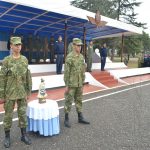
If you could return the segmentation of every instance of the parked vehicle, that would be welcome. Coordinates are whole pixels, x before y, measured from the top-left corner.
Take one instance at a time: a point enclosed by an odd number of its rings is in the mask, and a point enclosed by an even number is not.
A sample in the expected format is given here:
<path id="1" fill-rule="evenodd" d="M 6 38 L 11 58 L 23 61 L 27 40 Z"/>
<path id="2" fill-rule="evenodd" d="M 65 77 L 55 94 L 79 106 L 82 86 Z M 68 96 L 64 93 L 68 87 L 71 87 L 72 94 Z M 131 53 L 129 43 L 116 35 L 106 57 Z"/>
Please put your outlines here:
<path id="1" fill-rule="evenodd" d="M 150 51 L 148 51 L 144 53 L 144 58 L 143 67 L 150 67 Z"/>
<path id="2" fill-rule="evenodd" d="M 138 55 L 138 65 L 139 69 L 141 67 L 150 67 L 150 51 L 146 51 L 144 52 L 140 52 Z"/>

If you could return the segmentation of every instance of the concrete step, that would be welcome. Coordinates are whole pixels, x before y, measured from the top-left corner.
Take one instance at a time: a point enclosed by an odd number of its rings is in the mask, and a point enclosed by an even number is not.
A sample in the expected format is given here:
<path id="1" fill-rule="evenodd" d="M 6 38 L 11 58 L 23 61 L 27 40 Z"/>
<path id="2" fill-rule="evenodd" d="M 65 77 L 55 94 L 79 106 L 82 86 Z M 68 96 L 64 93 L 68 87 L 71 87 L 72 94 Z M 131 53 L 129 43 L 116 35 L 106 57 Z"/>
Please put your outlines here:
<path id="1" fill-rule="evenodd" d="M 104 76 L 107 75 L 105 76 L 110 75 L 110 73 L 106 71 L 94 71 L 91 73 L 93 76 L 102 75 L 100 76 Z"/>
<path id="2" fill-rule="evenodd" d="M 118 86 L 120 84 L 122 83 L 119 83 L 117 79 L 113 79 L 115 78 L 111 75 L 110 74 L 109 72 L 105 71 L 96 71 L 91 73 L 94 78 L 101 83 L 106 86 L 111 87 Z"/>
<path id="3" fill-rule="evenodd" d="M 96 76 L 95 78 L 98 80 L 105 80 L 114 79 L 114 77 L 112 76 Z"/>
<path id="4" fill-rule="evenodd" d="M 110 84 L 115 84 L 116 83 L 117 85 L 118 81 L 118 80 L 113 79 L 109 79 L 107 80 L 101 80 L 100 82 L 105 85 Z"/>

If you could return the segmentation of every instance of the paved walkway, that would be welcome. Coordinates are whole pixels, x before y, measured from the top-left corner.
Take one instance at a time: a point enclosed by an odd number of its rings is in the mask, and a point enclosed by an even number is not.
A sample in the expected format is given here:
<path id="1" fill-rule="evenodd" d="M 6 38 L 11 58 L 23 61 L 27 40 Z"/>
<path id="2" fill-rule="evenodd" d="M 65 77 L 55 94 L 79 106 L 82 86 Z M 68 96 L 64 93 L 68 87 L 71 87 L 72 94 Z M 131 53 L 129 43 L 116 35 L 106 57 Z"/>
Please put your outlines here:
<path id="1" fill-rule="evenodd" d="M 27 146 L 23 143 L 20 142 L 20 131 L 17 126 L 17 121 L 13 122 L 13 125 L 11 131 L 11 150 L 34 150 L 32 149 L 40 150 L 150 150 L 150 145 L 149 141 L 150 137 L 150 101 L 149 99 L 150 95 L 149 91 L 150 87 L 150 82 L 142 82 L 144 83 L 137 84 L 130 86 L 126 86 L 118 88 L 97 92 L 93 94 L 85 95 L 83 103 L 83 110 L 84 116 L 92 123 L 89 125 L 82 125 L 77 122 L 77 114 L 73 105 L 70 115 L 70 119 L 72 127 L 69 129 L 64 127 L 63 123 L 64 115 L 63 108 L 62 108 L 64 101 L 58 102 L 60 110 L 60 121 L 61 131 L 59 135 L 51 137 L 44 137 L 32 132 L 29 134 L 32 140 L 32 146 Z M 3 139 L 4 137 L 2 125 L 0 128 L 0 150 L 4 150 L 3 143 Z M 2 121 L 3 114 L 0 114 L 0 120 Z M 17 117 L 15 112 L 13 117 Z"/>

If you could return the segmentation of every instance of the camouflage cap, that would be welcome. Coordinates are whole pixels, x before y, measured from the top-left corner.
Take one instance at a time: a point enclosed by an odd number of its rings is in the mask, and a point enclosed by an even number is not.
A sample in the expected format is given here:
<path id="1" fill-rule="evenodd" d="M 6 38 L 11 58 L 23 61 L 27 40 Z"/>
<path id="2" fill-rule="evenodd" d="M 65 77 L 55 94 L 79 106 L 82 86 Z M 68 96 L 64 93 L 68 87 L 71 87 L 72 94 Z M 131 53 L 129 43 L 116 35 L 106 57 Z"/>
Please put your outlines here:
<path id="1" fill-rule="evenodd" d="M 22 44 L 21 39 L 20 37 L 11 37 L 10 39 L 10 43 L 15 45 L 18 44 Z"/>
<path id="2" fill-rule="evenodd" d="M 73 44 L 78 45 L 83 45 L 82 40 L 78 38 L 73 38 Z"/>

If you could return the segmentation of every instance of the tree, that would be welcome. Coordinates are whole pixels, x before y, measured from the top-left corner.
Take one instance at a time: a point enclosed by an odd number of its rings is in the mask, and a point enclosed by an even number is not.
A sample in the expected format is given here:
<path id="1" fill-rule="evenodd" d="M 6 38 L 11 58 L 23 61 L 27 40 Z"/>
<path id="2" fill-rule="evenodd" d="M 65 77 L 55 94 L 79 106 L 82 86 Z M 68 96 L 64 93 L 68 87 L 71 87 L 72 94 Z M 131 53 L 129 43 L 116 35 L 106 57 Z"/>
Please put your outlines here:
<path id="1" fill-rule="evenodd" d="M 134 25 L 138 27 L 142 27 L 145 28 L 145 23 L 138 22 L 136 21 L 137 17 L 137 15 L 134 11 L 135 6 L 136 7 L 139 7 L 141 3 L 142 2 L 138 2 L 135 0 L 113 0 L 114 8 L 116 10 L 117 14 L 117 20 L 120 20 L 130 24 Z M 131 53 L 134 57 L 134 54 L 139 52 L 142 48 L 141 43 L 142 45 L 140 36 L 129 36 L 131 37 L 126 37 L 124 43 L 124 53 L 128 54 L 128 57 Z"/>
<path id="2" fill-rule="evenodd" d="M 101 14 L 108 17 L 115 18 L 116 14 L 115 14 L 116 12 L 112 6 L 113 6 L 113 5 L 112 1 L 108 0 L 75 0 L 71 2 L 71 4 L 77 7 L 90 11 L 95 13 L 97 9 L 98 10 L 99 10 Z"/>
<path id="3" fill-rule="evenodd" d="M 150 38 L 148 34 L 144 32 L 143 33 L 141 36 L 141 39 L 143 47 L 144 52 L 145 51 L 149 51 L 150 53 Z"/>
<path id="4" fill-rule="evenodd" d="M 127 54 L 128 54 L 128 56 L 132 55 L 133 57 L 138 53 L 140 52 L 142 48 L 142 44 L 141 39 L 139 35 L 137 35 L 133 36 L 125 37 L 124 44 L 124 53 Z M 129 56 L 128 59 L 129 61 Z"/>
<path id="5" fill-rule="evenodd" d="M 113 4 L 113 8 L 116 10 L 117 16 L 117 20 L 120 20 L 125 22 L 128 23 L 132 24 L 138 27 L 144 27 L 144 29 L 146 24 L 145 23 L 137 22 L 136 23 L 137 15 L 134 11 L 134 8 L 137 7 L 139 7 L 141 3 L 142 2 L 135 2 L 138 0 L 112 0 Z"/>

